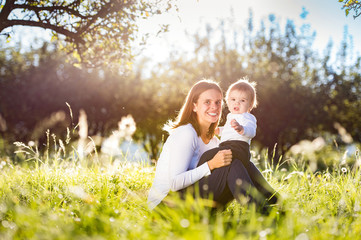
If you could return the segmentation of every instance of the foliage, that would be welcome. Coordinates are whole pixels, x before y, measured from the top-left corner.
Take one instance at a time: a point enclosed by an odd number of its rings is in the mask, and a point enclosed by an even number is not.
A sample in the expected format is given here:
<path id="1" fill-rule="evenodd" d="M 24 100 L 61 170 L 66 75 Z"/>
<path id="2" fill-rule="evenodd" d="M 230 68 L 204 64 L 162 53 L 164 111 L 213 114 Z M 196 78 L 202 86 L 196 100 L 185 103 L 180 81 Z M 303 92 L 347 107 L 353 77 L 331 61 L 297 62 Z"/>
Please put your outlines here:
<path id="1" fill-rule="evenodd" d="M 2 74 L 0 84 L 0 95 L 2 100 L 0 104 L 0 113 L 6 122 L 6 129 L 1 130 L 2 137 L 10 142 L 19 141 L 27 142 L 32 141 L 38 142 L 40 149 L 45 140 L 45 133 L 47 129 L 59 136 L 63 136 L 67 127 L 72 129 L 77 125 L 79 113 L 82 108 L 88 114 L 89 136 L 99 135 L 104 136 L 116 128 L 120 118 L 132 112 L 132 108 L 137 109 L 138 89 L 140 85 L 136 85 L 138 81 L 131 73 L 124 73 L 116 68 L 110 68 L 106 71 L 99 68 L 87 69 L 79 69 L 66 62 L 64 54 L 56 51 L 56 45 L 46 44 L 42 48 L 27 54 L 20 54 L 18 49 L 10 48 L 4 50 L 0 58 L 4 63 L 1 67 Z M 66 102 L 71 106 L 73 115 L 71 116 Z M 11 61 L 5 59 L 10 57 Z"/>
<path id="2" fill-rule="evenodd" d="M 88 116 L 89 136 L 105 136 L 115 129 L 121 117 L 131 114 L 135 119 L 137 127 L 135 139 L 143 144 L 151 159 L 157 159 L 161 148 L 168 134 L 161 129 L 168 119 L 174 119 L 182 104 L 189 88 L 197 81 L 203 78 L 211 78 L 219 82 L 224 91 L 234 81 L 245 76 L 258 83 L 259 106 L 253 112 L 258 120 L 257 136 L 252 142 L 253 146 L 273 150 L 276 145 L 277 157 L 285 154 L 292 146 L 302 140 L 312 140 L 326 133 L 338 134 L 335 123 L 340 124 L 351 136 L 354 142 L 359 142 L 361 125 L 357 120 L 360 113 L 360 94 L 361 56 L 353 56 L 351 37 L 346 30 L 335 59 L 331 61 L 332 41 L 325 47 L 324 54 L 320 55 L 312 46 L 316 34 L 308 24 L 298 27 L 290 20 L 282 28 L 274 15 L 270 15 L 268 20 L 262 21 L 260 30 L 253 29 L 253 19 L 250 13 L 248 29 L 244 29 L 241 35 L 240 27 L 230 20 L 221 20 L 218 26 L 206 25 L 205 33 L 200 29 L 191 39 L 194 44 L 194 57 L 183 54 L 172 54 L 166 62 L 154 65 L 152 59 L 144 59 L 132 65 L 132 69 L 125 70 L 117 66 L 111 66 L 88 69 L 79 69 L 65 62 L 66 55 L 59 51 L 57 43 L 46 44 L 41 48 L 22 53 L 19 46 L 0 49 L 0 115 L 3 123 L 0 127 L 0 137 L 8 142 L 38 140 L 41 146 L 47 128 L 58 135 L 64 132 L 64 128 L 76 126 L 79 109 L 84 109 Z M 72 107 L 74 115 L 73 120 L 69 118 L 66 102 Z M 62 120 L 50 125 L 53 116 L 60 116 Z M 349 144 L 340 138 L 336 138 L 338 144 Z M 149 74 L 145 71 L 150 66 L 152 70 Z M 228 111 L 225 107 L 223 117 Z"/>
<path id="3" fill-rule="evenodd" d="M 212 78 L 219 82 L 222 88 L 226 89 L 233 82 L 242 77 L 247 76 L 252 81 L 257 82 L 258 88 L 259 105 L 253 112 L 258 120 L 257 136 L 252 143 L 271 151 L 276 144 L 278 156 L 283 155 L 293 145 L 304 139 L 312 140 L 326 132 L 337 133 L 333 123 L 338 122 L 347 129 L 355 140 L 359 139 L 359 132 L 360 126 L 354 115 L 358 113 L 359 97 L 360 57 L 352 58 L 351 48 L 352 43 L 346 30 L 345 35 L 335 62 L 330 62 L 332 45 L 327 46 L 324 56 L 320 57 L 318 52 L 312 48 L 315 35 L 309 25 L 303 25 L 298 29 L 290 19 L 282 30 L 274 15 L 269 15 L 269 21 L 261 23 L 261 28 L 254 32 L 252 15 L 250 16 L 248 29 L 244 30 L 242 41 L 237 38 L 240 34 L 232 21 L 221 20 L 218 26 L 206 26 L 205 35 L 201 29 L 193 36 L 195 57 L 172 56 L 167 63 L 160 65 L 164 68 L 154 70 L 150 80 L 154 82 L 162 81 L 169 87 L 169 83 L 189 89 L 194 82 L 202 78 Z M 174 118 L 178 109 L 170 105 L 173 114 L 168 118 Z M 337 88 L 332 78 L 337 75 Z M 226 108 L 223 117 L 228 112 Z M 167 105 L 164 101 L 160 100 L 163 104 Z"/>
<path id="4" fill-rule="evenodd" d="M 361 2 L 356 0 L 339 0 L 343 5 L 344 10 L 345 8 L 345 12 L 346 16 L 348 16 L 350 12 L 350 11 L 354 11 L 354 16 L 353 14 L 354 19 L 360 16 L 361 14 Z"/>
<path id="5" fill-rule="evenodd" d="M 52 158 L 48 161 L 41 159 L 44 163 L 30 161 L 16 166 L 4 157 L 0 159 L 0 202 L 0 239 L 43 239 L 45 235 L 47 239 L 193 239 L 331 239 L 357 239 L 361 233 L 361 196 L 359 191 L 361 179 L 359 169 L 352 171 L 348 167 L 338 168 L 333 171 L 315 172 L 305 170 L 292 159 L 288 159 L 288 171 L 283 166 L 273 167 L 261 164 L 269 158 L 254 152 L 254 159 L 259 159 L 258 163 L 268 180 L 283 195 L 283 202 L 267 215 L 262 215 L 253 207 L 232 202 L 225 211 L 211 214 L 204 202 L 188 197 L 182 203 L 174 196 L 170 198 L 175 206 L 160 208 L 155 211 L 149 211 L 146 205 L 146 197 L 154 175 L 154 166 L 132 163 L 124 159 L 120 161 L 108 159 L 95 163 L 93 158 L 78 162 L 72 158 L 61 159 Z M 94 162 L 90 165 L 85 164 Z"/>
<path id="6" fill-rule="evenodd" d="M 130 55 L 130 42 L 134 41 L 135 34 L 138 28 L 137 24 L 137 20 L 141 18 L 146 18 L 169 10 L 172 6 L 170 1 L 155 0 L 151 1 L 119 0 L 108 0 L 96 1 L 74 0 L 68 1 L 62 0 L 58 1 L 50 0 L 41 1 L 37 0 L 1 0 L 0 17 L 0 33 L 10 36 L 10 32 L 6 30 L 10 27 L 20 25 L 25 26 L 38 27 L 51 30 L 56 39 L 59 35 L 65 37 L 66 44 L 66 50 L 73 53 L 77 62 L 85 63 L 91 66 L 96 66 L 100 64 L 107 64 L 115 62 L 127 62 L 127 59 Z"/>

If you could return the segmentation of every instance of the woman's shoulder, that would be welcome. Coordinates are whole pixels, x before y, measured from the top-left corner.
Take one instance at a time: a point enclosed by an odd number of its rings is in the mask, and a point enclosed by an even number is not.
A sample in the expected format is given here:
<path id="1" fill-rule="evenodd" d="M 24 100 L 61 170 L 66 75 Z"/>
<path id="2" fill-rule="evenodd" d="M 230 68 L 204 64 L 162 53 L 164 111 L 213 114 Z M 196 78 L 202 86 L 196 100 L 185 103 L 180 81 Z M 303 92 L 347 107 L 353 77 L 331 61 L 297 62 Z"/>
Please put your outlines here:
<path id="1" fill-rule="evenodd" d="M 189 124 L 182 125 L 174 129 L 170 132 L 170 135 L 176 136 L 191 137 L 197 137 L 197 134 L 195 130 L 192 125 L 193 124 L 187 123 Z"/>

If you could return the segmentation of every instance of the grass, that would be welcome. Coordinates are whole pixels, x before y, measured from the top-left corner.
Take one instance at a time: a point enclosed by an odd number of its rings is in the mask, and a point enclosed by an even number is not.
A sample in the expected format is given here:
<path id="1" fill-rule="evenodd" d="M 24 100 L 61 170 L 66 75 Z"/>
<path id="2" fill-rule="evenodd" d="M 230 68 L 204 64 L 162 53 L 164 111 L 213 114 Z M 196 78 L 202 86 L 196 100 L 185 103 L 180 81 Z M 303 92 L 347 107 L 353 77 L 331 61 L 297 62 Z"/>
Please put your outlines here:
<path id="1" fill-rule="evenodd" d="M 268 215 L 259 214 L 253 207 L 232 202 L 225 211 L 212 215 L 202 202 L 189 198 L 183 203 L 174 198 L 175 207 L 161 208 L 156 211 L 149 211 L 146 205 L 146 197 L 154 176 L 154 167 L 146 164 L 131 163 L 126 160 L 101 159 L 94 162 L 92 158 L 81 161 L 62 160 L 26 162 L 22 164 L 13 164 L 6 158 L 0 158 L 0 239 L 208 239 L 295 239 L 299 240 L 314 239 L 359 239 L 361 235 L 361 193 L 360 188 L 361 178 L 359 170 L 345 167 L 328 171 L 314 173 L 309 170 L 304 170 L 289 163 L 289 169 L 278 167 L 263 169 L 268 180 L 283 196 L 283 213 L 275 209 Z"/>

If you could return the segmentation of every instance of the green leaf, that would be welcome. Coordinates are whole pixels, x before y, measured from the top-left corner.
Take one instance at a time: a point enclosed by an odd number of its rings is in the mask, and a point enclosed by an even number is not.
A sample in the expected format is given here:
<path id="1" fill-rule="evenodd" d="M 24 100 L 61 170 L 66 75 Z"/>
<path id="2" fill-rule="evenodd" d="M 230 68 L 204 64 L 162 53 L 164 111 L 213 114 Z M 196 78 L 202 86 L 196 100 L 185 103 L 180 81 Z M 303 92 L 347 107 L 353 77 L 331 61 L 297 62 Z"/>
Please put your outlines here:
<path id="1" fill-rule="evenodd" d="M 78 52 L 76 51 L 73 52 L 73 57 L 77 60 L 79 61 L 77 62 L 81 62 L 81 58 Z"/>
<path id="2" fill-rule="evenodd" d="M 81 69 L 81 64 L 79 63 L 74 63 L 73 66 L 79 69 Z"/>

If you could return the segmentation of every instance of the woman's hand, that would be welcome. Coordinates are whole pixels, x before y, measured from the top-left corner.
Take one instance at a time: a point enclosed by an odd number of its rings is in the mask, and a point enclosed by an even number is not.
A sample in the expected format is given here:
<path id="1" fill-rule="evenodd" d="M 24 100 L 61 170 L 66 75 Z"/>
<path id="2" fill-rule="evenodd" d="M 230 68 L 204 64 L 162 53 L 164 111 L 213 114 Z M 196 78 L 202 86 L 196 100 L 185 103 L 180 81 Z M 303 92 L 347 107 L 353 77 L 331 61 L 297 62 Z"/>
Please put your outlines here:
<path id="1" fill-rule="evenodd" d="M 229 165 L 231 164 L 232 160 L 232 154 L 231 150 L 227 149 L 225 150 L 220 150 L 212 159 L 207 162 L 210 170 L 214 170 L 214 169 Z"/>
<path id="2" fill-rule="evenodd" d="M 243 134 L 244 130 L 243 126 L 238 123 L 235 119 L 232 119 L 230 123 L 231 127 L 236 130 L 239 134 Z"/>

